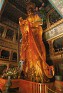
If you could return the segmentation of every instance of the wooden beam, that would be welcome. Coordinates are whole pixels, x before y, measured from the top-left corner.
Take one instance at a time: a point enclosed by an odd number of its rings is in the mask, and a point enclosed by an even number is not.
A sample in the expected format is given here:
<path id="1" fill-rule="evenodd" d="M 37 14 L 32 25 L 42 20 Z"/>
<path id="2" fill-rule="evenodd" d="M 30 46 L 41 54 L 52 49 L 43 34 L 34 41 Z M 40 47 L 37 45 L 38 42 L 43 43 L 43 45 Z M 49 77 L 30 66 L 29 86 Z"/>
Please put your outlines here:
<path id="1" fill-rule="evenodd" d="M 23 12 L 14 5 L 9 2 L 8 2 L 12 7 L 20 12 L 26 16 L 27 16 L 27 14 Z"/>

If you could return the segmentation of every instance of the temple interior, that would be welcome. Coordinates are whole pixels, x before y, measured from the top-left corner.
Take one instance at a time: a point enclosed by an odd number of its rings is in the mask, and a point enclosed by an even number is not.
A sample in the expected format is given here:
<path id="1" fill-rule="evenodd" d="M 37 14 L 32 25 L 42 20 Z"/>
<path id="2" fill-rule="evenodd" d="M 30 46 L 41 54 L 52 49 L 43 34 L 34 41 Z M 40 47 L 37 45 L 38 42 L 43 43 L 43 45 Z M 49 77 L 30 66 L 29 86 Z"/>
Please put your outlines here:
<path id="1" fill-rule="evenodd" d="M 0 0 L 0 93 L 63 93 L 63 0 Z"/>

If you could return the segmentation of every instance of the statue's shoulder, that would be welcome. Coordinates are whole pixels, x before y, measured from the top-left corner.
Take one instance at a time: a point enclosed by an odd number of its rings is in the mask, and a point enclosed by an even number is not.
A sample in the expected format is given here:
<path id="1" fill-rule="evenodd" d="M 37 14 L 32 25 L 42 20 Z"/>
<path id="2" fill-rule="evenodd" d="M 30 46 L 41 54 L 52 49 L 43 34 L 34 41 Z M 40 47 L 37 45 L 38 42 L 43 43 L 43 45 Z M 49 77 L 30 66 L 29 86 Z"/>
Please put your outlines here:
<path id="1" fill-rule="evenodd" d="M 37 20 L 40 20 L 41 19 L 37 13 L 34 18 Z"/>

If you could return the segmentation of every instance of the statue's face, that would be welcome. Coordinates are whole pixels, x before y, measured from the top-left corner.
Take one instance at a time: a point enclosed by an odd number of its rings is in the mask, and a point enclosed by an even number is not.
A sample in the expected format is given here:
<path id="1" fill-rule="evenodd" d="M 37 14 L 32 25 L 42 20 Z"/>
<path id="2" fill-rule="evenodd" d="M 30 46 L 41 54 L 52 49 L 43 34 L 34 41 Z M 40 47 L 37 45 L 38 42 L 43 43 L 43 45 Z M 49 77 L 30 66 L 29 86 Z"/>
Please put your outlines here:
<path id="1" fill-rule="evenodd" d="M 27 12 L 29 16 L 30 15 L 32 14 L 31 9 L 30 8 Z"/>
<path id="2" fill-rule="evenodd" d="M 31 8 L 27 11 L 28 15 L 32 15 L 33 14 L 33 10 Z"/>

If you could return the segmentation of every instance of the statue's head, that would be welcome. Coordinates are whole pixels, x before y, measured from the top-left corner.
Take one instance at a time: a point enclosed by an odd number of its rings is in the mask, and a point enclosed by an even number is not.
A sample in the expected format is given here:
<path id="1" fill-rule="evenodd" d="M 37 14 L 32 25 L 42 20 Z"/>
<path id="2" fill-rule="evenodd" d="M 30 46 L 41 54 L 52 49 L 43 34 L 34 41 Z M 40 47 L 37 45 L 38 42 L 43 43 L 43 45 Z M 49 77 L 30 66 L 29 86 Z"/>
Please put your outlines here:
<path id="1" fill-rule="evenodd" d="M 30 2 L 27 4 L 27 14 L 30 15 L 34 13 L 35 5 L 34 3 Z"/>

